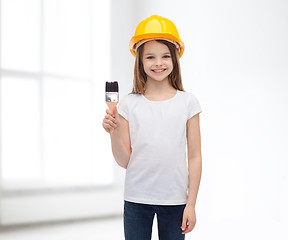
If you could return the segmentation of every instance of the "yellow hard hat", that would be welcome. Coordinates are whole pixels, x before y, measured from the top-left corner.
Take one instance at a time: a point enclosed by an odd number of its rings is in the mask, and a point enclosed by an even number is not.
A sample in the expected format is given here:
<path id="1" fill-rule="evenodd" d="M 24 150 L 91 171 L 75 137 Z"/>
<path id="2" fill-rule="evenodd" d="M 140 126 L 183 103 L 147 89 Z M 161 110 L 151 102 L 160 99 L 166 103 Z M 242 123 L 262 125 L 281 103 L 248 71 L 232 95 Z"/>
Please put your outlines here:
<path id="1" fill-rule="evenodd" d="M 179 59 L 183 55 L 184 49 L 184 42 L 180 39 L 178 31 L 174 23 L 168 19 L 162 17 L 158 15 L 152 15 L 152 16 L 140 22 L 137 27 L 134 35 L 131 39 L 129 43 L 130 52 L 136 57 L 136 51 L 139 46 L 144 43 L 151 40 L 158 39 L 162 39 L 174 43 L 177 48 L 179 52 Z"/>

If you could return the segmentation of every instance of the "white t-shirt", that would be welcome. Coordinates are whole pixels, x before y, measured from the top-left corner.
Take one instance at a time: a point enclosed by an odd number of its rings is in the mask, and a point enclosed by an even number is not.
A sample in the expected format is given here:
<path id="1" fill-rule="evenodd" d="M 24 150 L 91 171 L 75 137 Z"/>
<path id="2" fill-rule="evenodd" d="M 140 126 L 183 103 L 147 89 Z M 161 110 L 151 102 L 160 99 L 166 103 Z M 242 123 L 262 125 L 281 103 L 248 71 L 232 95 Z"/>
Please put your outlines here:
<path id="1" fill-rule="evenodd" d="M 193 93 L 177 90 L 176 96 L 164 101 L 151 101 L 141 94 L 128 94 L 123 97 L 117 105 L 118 113 L 122 115 L 129 123 L 129 128 L 132 153 L 126 171 L 124 191 L 124 200 L 139 203 L 159 205 L 177 205 L 186 204 L 188 196 L 188 185 L 189 181 L 188 162 L 186 158 L 186 146 L 187 142 L 186 133 L 186 126 L 187 120 L 202 111 L 199 102 Z"/>

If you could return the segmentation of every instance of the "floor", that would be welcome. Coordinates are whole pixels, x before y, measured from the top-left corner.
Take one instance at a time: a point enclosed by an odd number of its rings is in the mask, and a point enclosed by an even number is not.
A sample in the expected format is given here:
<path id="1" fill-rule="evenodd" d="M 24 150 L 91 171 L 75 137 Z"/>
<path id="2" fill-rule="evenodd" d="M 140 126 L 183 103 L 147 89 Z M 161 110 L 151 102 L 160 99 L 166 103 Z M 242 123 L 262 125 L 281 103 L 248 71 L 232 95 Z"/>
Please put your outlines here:
<path id="1" fill-rule="evenodd" d="M 0 232 L 0 240 L 77 240 L 124 240 L 123 222 L 121 217 L 115 217 L 111 219 L 85 221 L 43 225 L 7 229 Z M 245 219 L 238 219 L 214 222 L 210 221 L 200 221 L 198 219 L 194 230 L 186 235 L 186 240 L 192 239 L 197 240 L 219 239 L 224 240 L 244 240 L 259 240 L 257 239 L 266 240 L 270 239 L 284 240 L 288 240 L 288 224 L 264 219 L 259 220 Z M 157 220 L 155 216 L 154 221 L 152 235 L 152 240 L 157 240 Z"/>

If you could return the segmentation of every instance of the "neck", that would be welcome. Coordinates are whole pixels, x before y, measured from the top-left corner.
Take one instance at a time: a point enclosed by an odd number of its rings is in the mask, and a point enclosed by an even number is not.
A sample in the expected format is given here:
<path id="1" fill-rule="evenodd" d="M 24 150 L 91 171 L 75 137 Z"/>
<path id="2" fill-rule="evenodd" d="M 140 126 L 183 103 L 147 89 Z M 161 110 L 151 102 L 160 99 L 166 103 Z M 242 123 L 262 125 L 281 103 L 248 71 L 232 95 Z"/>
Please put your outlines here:
<path id="1" fill-rule="evenodd" d="M 161 81 L 156 81 L 149 78 L 147 78 L 147 80 L 145 89 L 145 94 L 155 94 L 153 93 L 160 94 L 170 92 L 175 90 L 170 84 L 168 78 Z"/>

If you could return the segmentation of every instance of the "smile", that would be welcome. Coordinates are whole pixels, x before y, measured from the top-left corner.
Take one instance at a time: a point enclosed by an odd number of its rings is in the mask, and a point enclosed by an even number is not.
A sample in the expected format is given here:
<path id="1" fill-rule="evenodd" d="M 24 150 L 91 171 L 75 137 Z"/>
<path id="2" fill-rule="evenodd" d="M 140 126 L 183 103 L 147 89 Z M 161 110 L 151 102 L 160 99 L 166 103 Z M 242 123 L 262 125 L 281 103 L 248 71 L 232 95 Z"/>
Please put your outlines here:
<path id="1" fill-rule="evenodd" d="M 160 73 L 165 71 L 167 69 L 152 69 L 153 72 Z"/>

